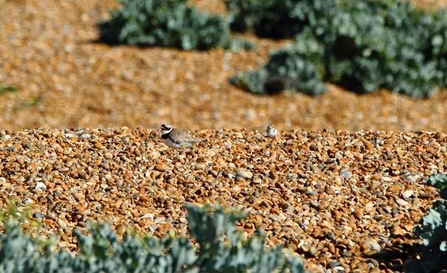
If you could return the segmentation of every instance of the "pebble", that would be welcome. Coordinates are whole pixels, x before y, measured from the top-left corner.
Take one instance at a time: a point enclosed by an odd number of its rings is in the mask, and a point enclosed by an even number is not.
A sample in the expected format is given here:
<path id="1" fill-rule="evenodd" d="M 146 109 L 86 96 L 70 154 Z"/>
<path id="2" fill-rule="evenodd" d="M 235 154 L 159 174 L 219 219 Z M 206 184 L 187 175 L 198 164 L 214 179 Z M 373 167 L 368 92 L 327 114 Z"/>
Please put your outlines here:
<path id="1" fill-rule="evenodd" d="M 37 211 L 33 213 L 33 217 L 39 219 L 41 219 L 45 217 L 45 214 L 41 212 Z"/>
<path id="2" fill-rule="evenodd" d="M 413 190 L 407 190 L 402 193 L 402 197 L 405 199 L 408 199 L 413 196 L 414 192 Z"/>
<path id="3" fill-rule="evenodd" d="M 17 193 L 22 193 L 26 191 L 24 187 L 20 186 L 14 186 L 14 191 Z"/>
<path id="4" fill-rule="evenodd" d="M 80 137 L 82 139 L 90 139 L 91 138 L 91 134 L 85 133 L 83 134 L 81 134 Z"/>
<path id="5" fill-rule="evenodd" d="M 166 172 L 169 168 L 167 164 L 157 164 L 154 169 L 161 172 Z"/>
<path id="6" fill-rule="evenodd" d="M 348 170 L 345 169 L 341 170 L 340 175 L 340 176 L 346 180 L 350 179 L 352 177 L 352 173 Z"/>
<path id="7" fill-rule="evenodd" d="M 381 251 L 381 247 L 375 239 L 369 239 L 371 240 L 367 240 L 365 243 L 369 249 L 374 251 L 379 252 Z"/>
<path id="8" fill-rule="evenodd" d="M 45 190 L 47 188 L 46 184 L 45 184 L 42 182 L 38 182 L 35 187 L 36 190 Z"/>
<path id="9" fill-rule="evenodd" d="M 28 205 L 35 203 L 33 199 L 29 198 L 24 198 L 23 203 L 23 204 Z"/>
<path id="10" fill-rule="evenodd" d="M 65 230 L 67 229 L 67 225 L 62 219 L 58 219 L 57 222 L 59 225 L 61 229 Z"/>
<path id="11" fill-rule="evenodd" d="M 397 197 L 396 202 L 399 206 L 406 207 L 410 206 L 409 205 L 409 202 L 406 201 L 400 198 L 398 198 Z"/>
<path id="12" fill-rule="evenodd" d="M 122 224 L 118 224 L 115 228 L 117 234 L 120 236 L 124 235 L 124 234 L 126 231 L 126 226 Z"/>
<path id="13" fill-rule="evenodd" d="M 253 177 L 253 173 L 247 170 L 245 170 L 239 169 L 236 174 L 236 179 L 240 178 L 245 179 L 251 179 Z"/>
<path id="14" fill-rule="evenodd" d="M 355 208 L 353 212 L 354 217 L 358 220 L 362 220 L 362 219 L 364 215 L 364 210 L 361 208 Z"/>

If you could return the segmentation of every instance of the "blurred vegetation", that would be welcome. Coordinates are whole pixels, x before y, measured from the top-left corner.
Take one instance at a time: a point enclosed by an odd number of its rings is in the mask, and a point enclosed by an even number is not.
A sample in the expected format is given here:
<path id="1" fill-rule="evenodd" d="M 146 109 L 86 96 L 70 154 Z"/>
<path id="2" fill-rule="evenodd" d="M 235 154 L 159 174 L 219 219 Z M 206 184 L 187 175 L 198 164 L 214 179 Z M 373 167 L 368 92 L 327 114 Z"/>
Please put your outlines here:
<path id="1" fill-rule="evenodd" d="M 327 81 L 358 93 L 367 93 L 381 89 L 387 89 L 416 98 L 426 98 L 433 94 L 436 89 L 447 87 L 447 9 L 441 9 L 428 11 L 414 8 L 406 2 L 382 0 L 352 1 L 342 0 L 226 0 L 231 29 L 235 31 L 251 31 L 260 36 L 272 38 L 294 38 L 294 44 L 271 54 L 268 63 L 258 70 L 238 74 L 229 81 L 233 84 L 251 92 L 262 94 L 276 93 L 286 89 L 298 91 L 313 95 L 321 95 L 324 91 L 323 82 Z"/>
<path id="2" fill-rule="evenodd" d="M 278 51 L 271 53 L 267 64 L 256 70 L 236 74 L 230 79 L 231 83 L 245 90 L 259 94 L 271 94 L 287 90 L 292 90 L 315 96 L 323 94 L 326 90 L 324 82 L 329 82 L 361 94 L 383 89 L 417 98 L 428 98 L 437 90 L 447 87 L 447 9 L 427 10 L 416 9 L 405 1 L 373 0 L 358 1 L 342 0 L 225 0 L 228 12 L 227 18 L 206 12 L 187 5 L 185 0 L 120 0 L 123 9 L 111 11 L 111 20 L 99 23 L 100 40 L 110 44 L 127 44 L 139 46 L 163 46 L 189 50 L 207 50 L 218 47 L 232 50 L 253 49 L 254 45 L 242 39 L 230 39 L 230 30 L 240 32 L 252 32 L 261 37 L 276 39 L 293 38 L 293 43 Z"/>
<path id="3" fill-rule="evenodd" d="M 159 46 L 172 47 L 187 50 L 206 50 L 219 47 L 235 50 L 244 49 L 253 49 L 254 45 L 246 41 L 239 39 L 231 40 L 229 28 L 225 19 L 217 15 L 211 14 L 205 11 L 198 11 L 195 7 L 186 5 L 186 0 L 120 0 L 122 6 L 122 10 L 115 10 L 111 11 L 111 20 L 99 22 L 100 37 L 100 41 L 113 45 L 120 44 L 126 44 L 140 46 Z"/>
<path id="4" fill-rule="evenodd" d="M 0 95 L 3 95 L 7 93 L 17 92 L 18 90 L 18 88 L 13 86 L 5 86 L 1 84 L 0 85 Z"/>

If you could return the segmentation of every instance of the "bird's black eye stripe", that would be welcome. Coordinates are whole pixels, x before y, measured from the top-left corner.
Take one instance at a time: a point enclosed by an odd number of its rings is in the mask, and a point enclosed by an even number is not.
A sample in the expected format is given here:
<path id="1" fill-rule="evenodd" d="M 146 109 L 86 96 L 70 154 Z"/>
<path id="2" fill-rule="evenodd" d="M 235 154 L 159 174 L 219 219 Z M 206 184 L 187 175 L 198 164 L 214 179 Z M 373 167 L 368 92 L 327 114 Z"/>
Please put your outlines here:
<path id="1" fill-rule="evenodd" d="M 169 130 L 173 127 L 163 124 L 162 124 L 161 127 L 162 130 Z"/>

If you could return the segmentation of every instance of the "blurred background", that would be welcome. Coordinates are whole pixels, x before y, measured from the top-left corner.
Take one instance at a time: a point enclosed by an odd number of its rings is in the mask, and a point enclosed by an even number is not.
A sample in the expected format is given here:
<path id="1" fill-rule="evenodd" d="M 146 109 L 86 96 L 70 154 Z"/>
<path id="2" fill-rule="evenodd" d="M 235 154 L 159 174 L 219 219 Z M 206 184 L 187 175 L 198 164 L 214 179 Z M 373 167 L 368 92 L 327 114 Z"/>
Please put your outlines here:
<path id="1" fill-rule="evenodd" d="M 341 130 L 436 131 L 447 132 L 446 109 L 447 92 L 437 92 L 429 99 L 415 99 L 383 90 L 364 95 L 359 95 L 331 84 L 326 84 L 327 92 L 318 97 L 292 92 L 283 92 L 273 95 L 258 95 L 246 92 L 230 84 L 229 78 L 236 73 L 259 68 L 267 62 L 269 51 L 281 49 L 291 39 L 275 40 L 257 37 L 251 34 L 237 34 L 256 45 L 258 50 L 251 51 L 245 50 L 233 51 L 220 48 L 203 51 L 186 51 L 178 49 L 161 47 L 137 47 L 126 45 L 113 46 L 98 42 L 99 33 L 98 22 L 109 19 L 111 9 L 121 7 L 115 0 L 76 0 L 68 1 L 46 0 L 0 0 L 0 129 L 5 130 L 17 130 L 36 127 L 55 128 L 79 127 L 94 128 L 117 127 L 141 127 L 158 129 L 161 123 L 168 122 L 177 127 L 188 129 L 246 128 L 261 131 L 271 122 L 281 130 L 317 130 L 328 129 Z M 201 10 L 206 10 L 218 14 L 225 15 L 227 11 L 223 0 L 196 0 L 187 2 Z M 415 0 L 411 3 L 420 8 L 435 9 L 447 5 L 447 1 Z"/>

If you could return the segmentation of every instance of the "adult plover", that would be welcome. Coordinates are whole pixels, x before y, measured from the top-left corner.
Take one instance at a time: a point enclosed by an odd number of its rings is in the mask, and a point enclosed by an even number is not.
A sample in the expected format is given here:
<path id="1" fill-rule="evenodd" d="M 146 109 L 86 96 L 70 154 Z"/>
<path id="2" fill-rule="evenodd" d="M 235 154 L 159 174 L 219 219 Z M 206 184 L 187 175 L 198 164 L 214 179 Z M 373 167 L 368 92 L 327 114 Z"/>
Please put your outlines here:
<path id="1" fill-rule="evenodd" d="M 195 138 L 186 132 L 179 129 L 175 128 L 168 124 L 162 124 L 161 127 L 162 133 L 162 137 L 166 145 L 172 148 L 179 148 L 183 146 L 190 146 L 196 143 L 204 141 L 204 139 L 201 139 Z"/>
<path id="2" fill-rule="evenodd" d="M 269 124 L 271 125 L 268 125 L 266 129 L 265 136 L 268 137 L 274 138 L 278 136 L 278 134 L 279 134 L 277 129 L 276 128 L 273 124 Z"/>

